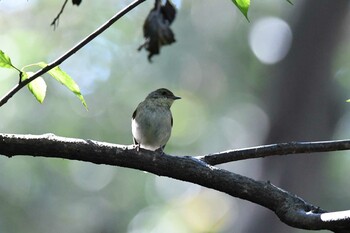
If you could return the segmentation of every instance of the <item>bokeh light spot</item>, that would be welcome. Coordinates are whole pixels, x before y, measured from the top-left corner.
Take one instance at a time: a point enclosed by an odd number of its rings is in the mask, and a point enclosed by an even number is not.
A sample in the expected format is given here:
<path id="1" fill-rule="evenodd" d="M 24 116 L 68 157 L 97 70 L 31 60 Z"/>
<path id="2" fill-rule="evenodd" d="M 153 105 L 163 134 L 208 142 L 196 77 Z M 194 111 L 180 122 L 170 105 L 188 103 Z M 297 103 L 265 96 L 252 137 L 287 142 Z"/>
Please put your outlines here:
<path id="1" fill-rule="evenodd" d="M 251 49 L 255 55 L 262 63 L 267 64 L 274 64 L 282 60 L 287 54 L 290 48 L 292 40 L 292 33 L 291 29 L 287 23 L 280 18 L 272 17 L 266 17 L 256 22 L 252 27 L 249 37 L 249 44 Z"/>

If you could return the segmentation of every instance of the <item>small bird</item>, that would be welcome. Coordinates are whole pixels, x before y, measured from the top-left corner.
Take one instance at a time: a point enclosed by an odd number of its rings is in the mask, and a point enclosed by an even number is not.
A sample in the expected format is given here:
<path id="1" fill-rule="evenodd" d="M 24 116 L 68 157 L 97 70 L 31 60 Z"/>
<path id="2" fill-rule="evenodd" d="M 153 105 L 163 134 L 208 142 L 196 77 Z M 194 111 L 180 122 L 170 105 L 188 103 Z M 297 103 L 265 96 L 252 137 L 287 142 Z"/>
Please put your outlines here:
<path id="1" fill-rule="evenodd" d="M 131 122 L 133 138 L 134 145 L 136 145 L 138 150 L 141 147 L 145 149 L 154 151 L 160 148 L 162 152 L 164 148 L 170 137 L 173 123 L 173 118 L 171 113 L 170 108 L 175 100 L 180 99 L 182 97 L 175 96 L 172 92 L 165 88 L 160 88 L 150 93 L 137 107 L 132 116 L 132 124 Z"/>

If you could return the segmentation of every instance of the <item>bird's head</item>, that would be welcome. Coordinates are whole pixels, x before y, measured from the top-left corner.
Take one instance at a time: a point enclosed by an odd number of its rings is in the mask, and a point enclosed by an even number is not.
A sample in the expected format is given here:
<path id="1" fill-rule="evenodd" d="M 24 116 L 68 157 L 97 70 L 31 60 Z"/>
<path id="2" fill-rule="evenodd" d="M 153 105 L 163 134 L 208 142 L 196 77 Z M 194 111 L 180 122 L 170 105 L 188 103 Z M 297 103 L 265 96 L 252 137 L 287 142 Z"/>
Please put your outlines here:
<path id="1" fill-rule="evenodd" d="M 182 98 L 177 96 L 176 96 L 169 90 L 165 88 L 160 88 L 150 93 L 146 98 L 146 100 L 154 101 L 155 103 L 163 105 L 171 106 L 175 100 L 180 99 Z"/>

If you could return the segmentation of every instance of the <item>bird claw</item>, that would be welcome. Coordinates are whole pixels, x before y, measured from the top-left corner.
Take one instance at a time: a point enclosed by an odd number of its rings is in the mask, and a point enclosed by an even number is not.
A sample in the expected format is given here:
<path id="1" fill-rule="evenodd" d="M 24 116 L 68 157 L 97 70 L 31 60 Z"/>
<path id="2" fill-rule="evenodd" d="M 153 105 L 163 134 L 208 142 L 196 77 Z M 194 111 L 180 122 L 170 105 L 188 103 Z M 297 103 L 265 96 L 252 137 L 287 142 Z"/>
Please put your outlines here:
<path id="1" fill-rule="evenodd" d="M 133 147 L 134 145 L 134 150 L 135 148 L 138 153 L 140 150 L 140 144 L 134 144 Z"/>

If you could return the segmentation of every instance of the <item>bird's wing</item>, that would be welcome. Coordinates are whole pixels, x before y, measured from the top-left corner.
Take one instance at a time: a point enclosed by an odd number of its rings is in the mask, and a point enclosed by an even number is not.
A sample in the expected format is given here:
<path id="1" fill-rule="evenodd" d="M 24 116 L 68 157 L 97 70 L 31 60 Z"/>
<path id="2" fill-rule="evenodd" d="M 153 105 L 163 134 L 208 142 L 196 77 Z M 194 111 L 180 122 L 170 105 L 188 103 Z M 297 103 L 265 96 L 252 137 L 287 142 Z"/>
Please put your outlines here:
<path id="1" fill-rule="evenodd" d="M 137 108 L 136 108 L 132 115 L 132 119 L 134 120 L 136 116 L 137 112 Z M 139 145 L 139 141 L 138 143 L 137 141 L 133 136 L 133 141 L 134 145 Z"/>
<path id="2" fill-rule="evenodd" d="M 173 125 L 173 118 L 171 113 L 171 128 Z"/>
<path id="3" fill-rule="evenodd" d="M 137 109 L 133 112 L 132 117 L 132 119 L 135 119 L 137 113 Z"/>

